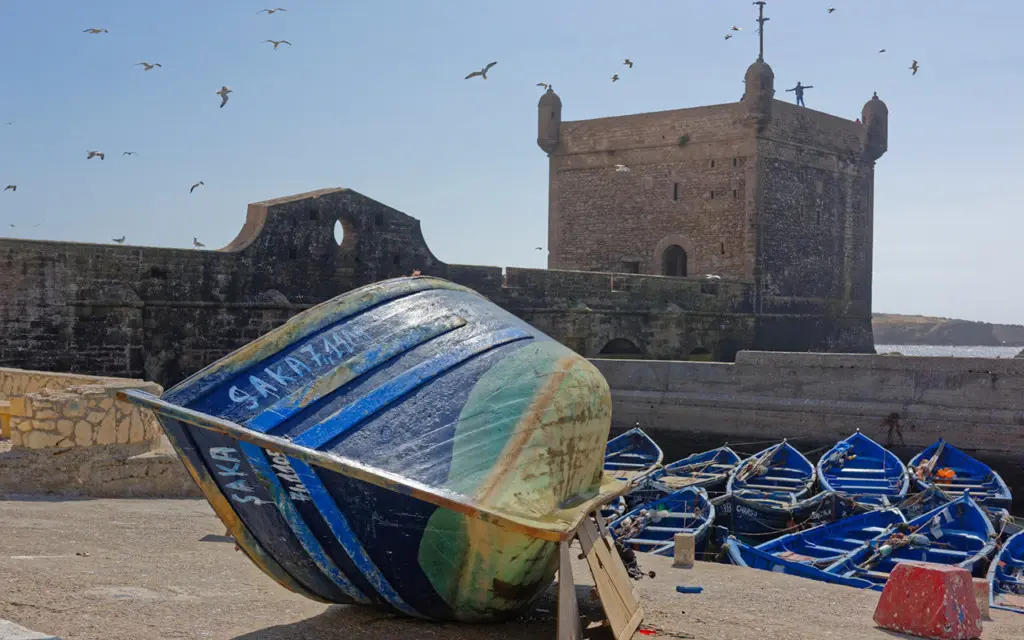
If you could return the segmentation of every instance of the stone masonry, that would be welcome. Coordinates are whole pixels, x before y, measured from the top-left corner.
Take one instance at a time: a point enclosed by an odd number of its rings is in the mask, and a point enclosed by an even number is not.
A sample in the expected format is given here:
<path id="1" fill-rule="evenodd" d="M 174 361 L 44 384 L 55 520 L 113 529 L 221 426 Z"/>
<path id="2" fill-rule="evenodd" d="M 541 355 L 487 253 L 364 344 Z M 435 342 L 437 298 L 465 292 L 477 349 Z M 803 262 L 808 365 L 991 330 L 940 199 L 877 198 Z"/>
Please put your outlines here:
<path id="1" fill-rule="evenodd" d="M 538 103 L 538 144 L 549 156 L 549 268 L 695 276 L 710 274 L 752 285 L 754 310 L 760 315 L 756 341 L 766 350 L 874 352 L 870 322 L 874 163 L 887 149 L 887 107 L 875 95 L 863 108 L 861 124 L 774 99 L 774 72 L 760 59 L 748 68 L 743 102 L 581 121 L 561 121 L 562 100 L 549 88 Z M 615 165 L 624 165 L 629 171 L 615 171 Z"/>

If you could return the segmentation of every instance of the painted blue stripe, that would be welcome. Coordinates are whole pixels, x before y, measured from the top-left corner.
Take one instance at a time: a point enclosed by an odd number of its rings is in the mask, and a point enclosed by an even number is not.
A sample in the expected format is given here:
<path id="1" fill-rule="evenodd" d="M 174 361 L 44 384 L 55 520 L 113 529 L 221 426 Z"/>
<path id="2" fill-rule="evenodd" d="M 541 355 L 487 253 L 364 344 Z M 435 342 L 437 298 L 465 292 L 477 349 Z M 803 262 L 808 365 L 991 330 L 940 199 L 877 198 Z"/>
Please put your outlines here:
<path id="1" fill-rule="evenodd" d="M 256 473 L 267 485 L 278 509 L 291 528 L 310 557 L 325 575 L 342 591 L 358 603 L 373 604 L 371 600 L 349 581 L 341 570 L 329 557 L 292 502 L 264 454 L 263 449 L 250 443 L 240 442 L 239 444 Z"/>
<path id="2" fill-rule="evenodd" d="M 385 407 L 441 374 L 478 355 L 504 344 L 533 337 L 533 335 L 516 327 L 474 337 L 441 355 L 421 363 L 389 381 L 378 386 L 362 397 L 293 439 L 295 444 L 311 448 L 318 449 Z"/>
<path id="3" fill-rule="evenodd" d="M 322 395 L 330 394 L 359 376 L 433 339 L 465 325 L 467 321 L 457 316 L 449 316 L 433 320 L 411 329 L 402 328 L 382 338 L 379 344 L 342 362 L 330 371 L 321 375 L 310 384 L 283 398 L 252 418 L 245 426 L 262 433 L 266 433 L 278 426 L 286 420 L 304 409 L 308 404 L 300 403 L 311 387 L 328 378 L 343 369 L 348 369 L 351 375 L 339 380 L 337 386 L 323 388 Z"/>
<path id="4" fill-rule="evenodd" d="M 382 574 L 380 570 L 369 556 L 334 499 L 313 469 L 302 460 L 288 459 L 295 473 L 307 489 L 313 502 L 338 541 L 343 547 L 357 568 L 383 598 L 396 609 L 414 617 L 428 618 L 408 605 Z"/>

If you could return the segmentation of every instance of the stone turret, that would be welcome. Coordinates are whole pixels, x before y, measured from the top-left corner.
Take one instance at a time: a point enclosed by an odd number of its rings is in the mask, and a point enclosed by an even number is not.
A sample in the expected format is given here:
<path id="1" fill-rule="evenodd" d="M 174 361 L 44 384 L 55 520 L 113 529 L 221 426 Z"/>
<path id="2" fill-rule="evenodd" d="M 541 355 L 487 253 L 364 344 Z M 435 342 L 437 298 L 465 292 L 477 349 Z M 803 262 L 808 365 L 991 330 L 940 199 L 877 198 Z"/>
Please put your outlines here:
<path id="1" fill-rule="evenodd" d="M 864 155 L 874 162 L 887 152 L 888 110 L 886 104 L 874 93 L 873 97 L 865 104 L 862 110 L 861 120 L 864 126 L 864 130 L 862 135 L 864 144 Z"/>
<path id="2" fill-rule="evenodd" d="M 743 100 L 747 107 L 749 119 L 757 124 L 759 130 L 768 124 L 772 117 L 772 104 L 774 97 L 774 74 L 771 68 L 761 57 L 746 70 L 745 81 L 746 88 Z"/>
<path id="3" fill-rule="evenodd" d="M 537 145 L 549 155 L 558 147 L 560 139 L 561 113 L 562 104 L 559 96 L 549 87 L 540 99 L 538 105 L 538 132 Z"/>

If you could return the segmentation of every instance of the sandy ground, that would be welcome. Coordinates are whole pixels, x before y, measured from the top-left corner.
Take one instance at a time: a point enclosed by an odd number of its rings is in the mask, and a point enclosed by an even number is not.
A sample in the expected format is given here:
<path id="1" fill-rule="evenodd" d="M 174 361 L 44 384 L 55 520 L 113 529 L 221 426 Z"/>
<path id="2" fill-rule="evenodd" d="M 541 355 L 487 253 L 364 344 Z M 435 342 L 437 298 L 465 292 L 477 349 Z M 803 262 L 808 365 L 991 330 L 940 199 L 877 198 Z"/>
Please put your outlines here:
<path id="1" fill-rule="evenodd" d="M 264 575 L 222 537 L 224 530 L 204 500 L 133 500 L 0 500 L 0 618 L 67 639 L 127 640 L 176 638 L 258 640 L 394 640 L 433 638 L 464 640 L 537 640 L 555 637 L 555 604 L 550 595 L 540 600 L 523 620 L 502 625 L 474 626 L 419 623 L 373 609 L 321 605 L 286 591 Z M 879 595 L 783 575 L 700 562 L 693 570 L 672 569 L 668 558 L 648 558 L 641 567 L 658 572 L 656 578 L 639 581 L 646 613 L 644 628 L 657 630 L 654 635 L 636 634 L 636 638 L 687 638 L 733 640 L 857 640 L 903 637 L 876 629 L 870 619 Z M 985 624 L 984 640 L 1024 639 L 1024 615 L 994 611 L 994 621 Z M 597 619 L 600 612 L 585 600 L 590 574 L 580 562 L 575 570 L 585 618 Z M 677 584 L 703 586 L 702 594 L 684 596 L 674 591 Z M 585 638 L 610 638 L 608 631 L 591 623 Z"/>

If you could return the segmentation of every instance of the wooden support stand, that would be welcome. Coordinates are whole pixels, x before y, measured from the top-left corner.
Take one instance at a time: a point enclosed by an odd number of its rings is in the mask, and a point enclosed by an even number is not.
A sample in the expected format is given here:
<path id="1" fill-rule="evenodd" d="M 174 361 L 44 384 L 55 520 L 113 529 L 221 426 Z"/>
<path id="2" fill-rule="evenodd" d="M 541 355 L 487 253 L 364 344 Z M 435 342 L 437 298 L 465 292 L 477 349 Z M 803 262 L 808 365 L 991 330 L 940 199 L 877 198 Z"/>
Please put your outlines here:
<path id="1" fill-rule="evenodd" d="M 584 518 L 575 532 L 574 536 L 560 542 L 558 578 L 558 615 L 557 640 L 580 640 L 582 636 L 580 616 L 572 572 L 570 548 L 573 538 L 579 541 L 593 577 L 596 589 L 613 635 L 616 640 L 628 640 L 638 628 L 643 618 L 643 611 L 639 601 L 639 592 L 635 589 L 602 518 L 596 510 L 590 517 Z"/>

